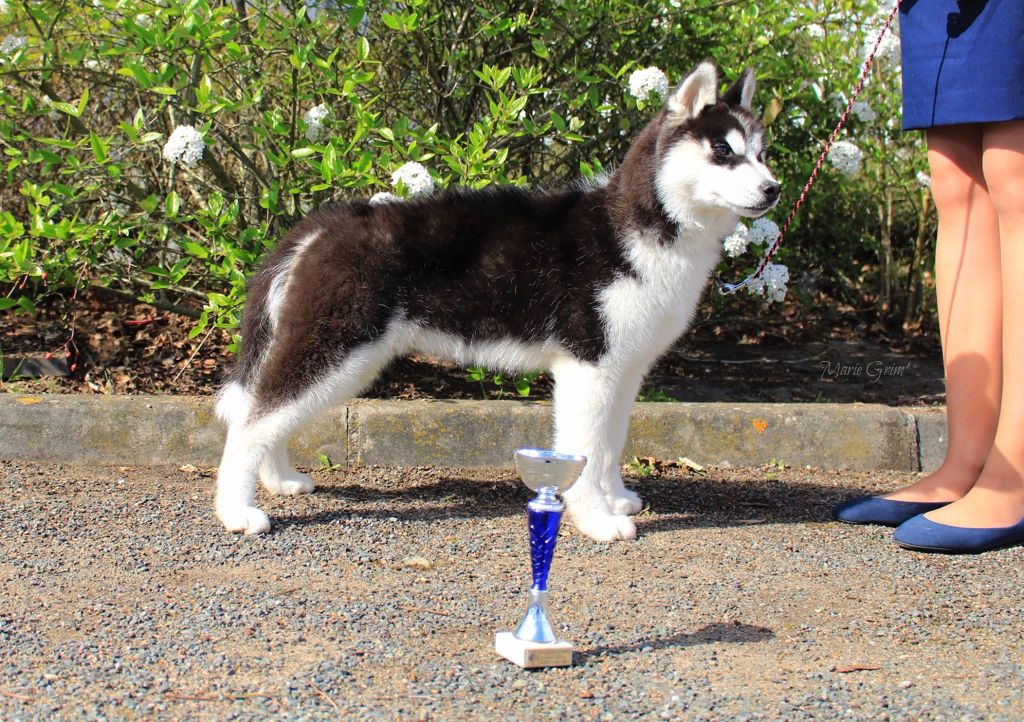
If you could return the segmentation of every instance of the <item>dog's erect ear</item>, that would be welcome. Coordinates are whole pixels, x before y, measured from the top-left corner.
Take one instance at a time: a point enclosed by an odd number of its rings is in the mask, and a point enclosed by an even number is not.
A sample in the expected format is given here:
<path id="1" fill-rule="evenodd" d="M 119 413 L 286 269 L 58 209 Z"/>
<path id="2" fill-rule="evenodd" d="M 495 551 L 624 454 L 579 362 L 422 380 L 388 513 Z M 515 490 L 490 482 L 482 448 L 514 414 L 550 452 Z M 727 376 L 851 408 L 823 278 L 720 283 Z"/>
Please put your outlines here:
<path id="1" fill-rule="evenodd" d="M 669 112 L 685 118 L 696 117 L 704 107 L 715 104 L 717 96 L 717 71 L 712 63 L 705 61 L 697 66 L 682 82 L 676 90 L 670 95 L 667 105 Z"/>
<path id="2" fill-rule="evenodd" d="M 723 95 L 721 99 L 729 105 L 737 105 L 747 110 L 750 110 L 756 84 L 753 68 L 746 68 L 737 80 Z"/>

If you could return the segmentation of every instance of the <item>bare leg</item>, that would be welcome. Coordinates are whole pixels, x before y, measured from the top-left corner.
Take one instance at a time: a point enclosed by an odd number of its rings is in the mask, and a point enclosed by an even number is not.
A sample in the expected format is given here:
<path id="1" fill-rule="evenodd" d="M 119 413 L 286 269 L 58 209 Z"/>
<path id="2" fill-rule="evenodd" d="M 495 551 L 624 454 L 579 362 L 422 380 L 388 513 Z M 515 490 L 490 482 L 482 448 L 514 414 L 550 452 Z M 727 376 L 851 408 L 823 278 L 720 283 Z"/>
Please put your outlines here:
<path id="1" fill-rule="evenodd" d="M 992 445 L 999 416 L 1002 370 L 1001 330 L 1003 301 L 1000 279 L 1000 228 L 982 166 L 982 128 L 976 124 L 935 128 L 928 131 L 932 187 L 939 219 L 936 259 L 937 300 L 946 379 L 949 442 L 943 466 L 917 483 L 890 494 L 886 498 L 908 501 L 951 501 L 961 497 L 976 483 Z"/>
<path id="2" fill-rule="evenodd" d="M 993 205 L 998 215 L 1001 252 L 1002 306 L 1002 399 L 994 443 L 979 478 L 971 490 L 960 501 L 928 514 L 928 518 L 940 523 L 964 527 L 995 527 L 1010 526 L 1024 519 L 1024 121 L 985 125 L 983 135 L 984 171 Z M 997 282 L 998 275 L 987 283 Z"/>

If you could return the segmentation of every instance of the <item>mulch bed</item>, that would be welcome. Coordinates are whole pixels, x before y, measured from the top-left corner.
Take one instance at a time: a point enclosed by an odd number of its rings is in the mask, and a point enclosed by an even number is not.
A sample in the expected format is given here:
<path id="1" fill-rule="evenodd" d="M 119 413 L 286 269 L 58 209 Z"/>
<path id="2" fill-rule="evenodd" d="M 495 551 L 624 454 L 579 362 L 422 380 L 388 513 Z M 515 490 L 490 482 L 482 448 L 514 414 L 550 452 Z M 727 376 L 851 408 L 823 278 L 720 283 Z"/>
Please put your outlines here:
<path id="1" fill-rule="evenodd" d="M 874 402 L 901 405 L 931 405 L 945 402 L 940 349 L 934 334 L 905 335 L 873 326 L 851 309 L 836 309 L 824 302 L 808 310 L 792 305 L 766 307 L 751 299 L 737 299 L 734 305 L 718 311 L 705 301 L 690 332 L 654 366 L 644 385 L 640 398 L 652 401 Z M 8 378 L 2 385 L 7 391 L 120 394 L 212 394 L 218 389 L 233 361 L 230 332 L 217 330 L 189 339 L 194 319 L 103 293 L 79 294 L 71 305 L 59 298 L 42 306 L 35 318 L 1 313 L 0 351 L 6 359 L 4 375 L 9 376 L 20 356 L 67 361 L 68 375 L 37 378 Z M 363 396 L 399 399 L 449 398 L 453 399 L 518 398 L 512 379 L 473 381 L 465 369 L 418 356 L 394 362 Z M 530 398 L 550 398 L 551 380 L 542 374 L 531 387 Z"/>

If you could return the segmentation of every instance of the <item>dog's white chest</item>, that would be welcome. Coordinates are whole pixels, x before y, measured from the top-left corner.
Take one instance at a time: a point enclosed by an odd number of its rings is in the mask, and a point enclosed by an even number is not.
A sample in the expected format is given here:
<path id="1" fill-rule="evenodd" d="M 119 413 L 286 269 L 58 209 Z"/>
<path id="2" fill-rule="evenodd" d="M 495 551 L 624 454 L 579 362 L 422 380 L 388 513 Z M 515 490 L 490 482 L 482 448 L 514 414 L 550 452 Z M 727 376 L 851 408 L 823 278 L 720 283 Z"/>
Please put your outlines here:
<path id="1" fill-rule="evenodd" d="M 638 240 L 631 244 L 629 255 L 634 274 L 620 277 L 601 294 L 602 314 L 607 325 L 610 352 L 636 358 L 652 359 L 665 351 L 685 330 L 691 321 L 708 276 L 720 257 L 717 243 L 679 241 L 675 246 L 667 247 Z"/>

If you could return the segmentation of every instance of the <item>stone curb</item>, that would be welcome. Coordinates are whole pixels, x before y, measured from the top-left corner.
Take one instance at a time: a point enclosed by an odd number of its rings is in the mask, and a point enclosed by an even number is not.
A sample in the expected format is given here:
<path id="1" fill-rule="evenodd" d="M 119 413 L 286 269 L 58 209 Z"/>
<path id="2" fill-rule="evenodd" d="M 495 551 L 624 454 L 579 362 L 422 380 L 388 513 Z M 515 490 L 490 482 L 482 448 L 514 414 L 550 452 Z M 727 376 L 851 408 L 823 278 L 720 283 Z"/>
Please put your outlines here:
<path id="1" fill-rule="evenodd" d="M 944 408 L 904 409 L 872 404 L 638 403 L 634 407 L 625 455 L 672 459 L 683 456 L 705 465 L 755 466 L 772 461 L 834 469 L 930 471 L 941 463 L 947 441 Z M 323 456 L 340 465 L 449 466 L 511 466 L 513 448 L 551 444 L 551 403 L 510 401 L 389 401 L 355 400 L 301 429 L 291 444 L 293 458 L 299 466 L 318 466 Z M 163 463 L 209 467 L 218 464 L 225 430 L 214 415 L 210 397 L 34 395 L 0 394 L 0 458 L 34 461 L 139 465 Z"/>

